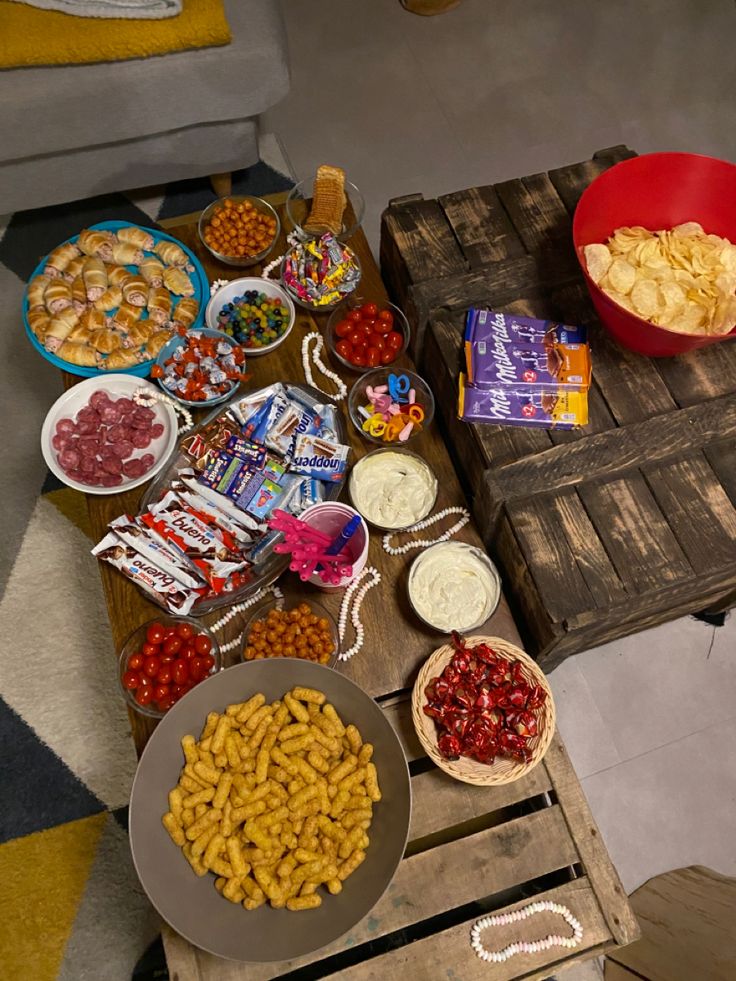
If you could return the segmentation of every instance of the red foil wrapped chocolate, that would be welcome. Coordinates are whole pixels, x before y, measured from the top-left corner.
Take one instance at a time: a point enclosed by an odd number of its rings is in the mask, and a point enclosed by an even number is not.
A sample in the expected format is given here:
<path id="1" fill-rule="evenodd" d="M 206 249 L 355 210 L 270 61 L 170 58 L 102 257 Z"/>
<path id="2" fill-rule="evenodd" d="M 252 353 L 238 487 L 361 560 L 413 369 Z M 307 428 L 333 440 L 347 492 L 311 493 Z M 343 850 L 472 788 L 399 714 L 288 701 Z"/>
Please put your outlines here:
<path id="1" fill-rule="evenodd" d="M 444 757 L 452 761 L 463 755 L 491 765 L 497 755 L 510 757 L 526 762 L 532 756 L 528 742 L 538 733 L 536 712 L 546 701 L 547 693 L 541 686 L 529 684 L 525 679 L 521 662 L 504 658 L 484 643 L 469 649 L 457 633 L 452 634 L 455 653 L 440 675 L 431 679 L 425 689 L 426 703 L 422 710 L 434 720 L 438 735 L 438 748 Z"/>

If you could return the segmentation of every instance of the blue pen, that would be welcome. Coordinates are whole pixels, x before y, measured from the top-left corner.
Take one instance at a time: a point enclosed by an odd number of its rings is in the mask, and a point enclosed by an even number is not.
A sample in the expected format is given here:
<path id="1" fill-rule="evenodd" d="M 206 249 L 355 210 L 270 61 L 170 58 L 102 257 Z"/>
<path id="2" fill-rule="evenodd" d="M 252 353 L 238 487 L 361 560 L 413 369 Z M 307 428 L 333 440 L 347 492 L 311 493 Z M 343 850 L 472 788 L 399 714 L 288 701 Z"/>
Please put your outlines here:
<path id="1" fill-rule="evenodd" d="M 336 537 L 326 549 L 325 554 L 330 555 L 336 555 L 340 553 L 348 541 L 354 534 L 360 525 L 361 521 L 360 515 L 355 515 L 348 521 Z"/>

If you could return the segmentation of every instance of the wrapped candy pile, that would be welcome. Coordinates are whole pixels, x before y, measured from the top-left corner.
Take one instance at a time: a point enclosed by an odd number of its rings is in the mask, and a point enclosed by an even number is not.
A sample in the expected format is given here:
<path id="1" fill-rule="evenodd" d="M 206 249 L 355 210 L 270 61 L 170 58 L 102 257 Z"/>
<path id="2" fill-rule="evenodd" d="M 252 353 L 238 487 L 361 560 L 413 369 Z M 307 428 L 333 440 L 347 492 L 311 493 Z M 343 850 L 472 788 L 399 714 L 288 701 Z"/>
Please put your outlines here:
<path id="1" fill-rule="evenodd" d="M 465 756 L 490 765 L 497 755 L 512 757 L 525 763 L 531 758 L 531 751 L 527 743 L 538 733 L 536 712 L 545 702 L 548 694 L 541 686 L 530 685 L 525 678 L 521 661 L 503 658 L 485 643 L 468 648 L 460 636 L 453 631 L 454 655 L 441 674 L 430 680 L 424 691 L 428 701 L 422 710 L 434 720 L 438 733 L 438 749 L 449 761 Z"/>

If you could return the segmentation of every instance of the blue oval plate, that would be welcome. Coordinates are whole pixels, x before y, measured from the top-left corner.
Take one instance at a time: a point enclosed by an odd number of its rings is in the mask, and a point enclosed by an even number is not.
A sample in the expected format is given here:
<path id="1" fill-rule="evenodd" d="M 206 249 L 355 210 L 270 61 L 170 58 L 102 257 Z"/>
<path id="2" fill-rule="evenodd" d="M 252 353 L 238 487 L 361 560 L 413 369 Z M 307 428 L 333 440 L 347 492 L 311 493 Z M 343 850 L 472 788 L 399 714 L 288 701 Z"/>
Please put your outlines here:
<path id="1" fill-rule="evenodd" d="M 157 378 L 158 383 L 163 391 L 170 397 L 182 404 L 194 408 L 206 408 L 217 405 L 228 400 L 233 394 L 239 385 L 239 381 L 233 381 L 229 390 L 223 394 L 213 399 L 205 401 L 192 401 L 184 399 L 165 387 L 161 378 Z M 173 355 L 174 351 L 184 344 L 186 337 L 176 334 L 163 347 L 156 358 L 156 362 L 164 371 L 166 361 Z M 187 334 L 194 330 L 198 330 L 203 336 L 212 337 L 225 341 L 233 347 L 239 346 L 237 341 L 233 338 L 221 331 L 205 327 L 193 328 L 188 329 Z"/>
<path id="2" fill-rule="evenodd" d="M 195 298 L 199 301 L 200 307 L 196 320 L 191 329 L 195 329 L 204 322 L 205 309 L 209 299 L 209 283 L 204 269 L 200 261 L 188 247 L 178 240 L 160 230 L 126 221 L 110 220 L 87 226 L 88 228 L 115 232 L 121 228 L 133 225 L 141 228 L 152 235 L 155 242 L 166 240 L 173 242 L 185 251 L 194 269 L 190 276 L 195 287 Z M 29 340 L 41 356 L 60 369 L 79 376 L 90 377 L 108 374 L 107 370 L 74 365 L 47 351 L 35 336 L 28 322 L 27 289 L 23 296 L 22 309 L 23 323 Z M 116 369 L 117 374 L 128 374 L 140 377 L 148 376 L 155 359 L 151 359 L 128 369 Z M 29 282 L 43 272 L 48 256 L 45 256 L 32 273 Z M 75 235 L 66 241 L 75 243 L 79 235 Z M 136 266 L 126 266 L 131 271 L 136 271 Z M 144 252 L 149 256 L 154 253 Z"/>

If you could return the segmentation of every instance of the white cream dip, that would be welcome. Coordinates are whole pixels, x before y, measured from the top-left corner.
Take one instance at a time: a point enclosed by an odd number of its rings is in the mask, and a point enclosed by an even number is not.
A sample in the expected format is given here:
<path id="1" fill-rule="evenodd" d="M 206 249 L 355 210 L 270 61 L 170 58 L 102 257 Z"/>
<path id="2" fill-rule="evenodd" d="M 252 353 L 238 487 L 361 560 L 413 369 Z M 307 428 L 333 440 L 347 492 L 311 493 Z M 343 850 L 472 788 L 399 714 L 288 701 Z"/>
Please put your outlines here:
<path id="1" fill-rule="evenodd" d="M 395 451 L 371 453 L 354 464 L 350 479 L 350 494 L 355 507 L 367 521 L 386 529 L 398 529 L 405 528 L 426 517 L 435 502 L 437 490 L 437 481 L 429 466 L 416 456 Z"/>
<path id="2" fill-rule="evenodd" d="M 463 631 L 479 626 L 491 615 L 500 598 L 500 584 L 490 559 L 473 546 L 457 542 L 443 542 L 430 547 L 413 562 L 409 575 L 408 586 L 410 600 L 417 614 L 436 629 L 446 632 L 453 630 Z"/>

